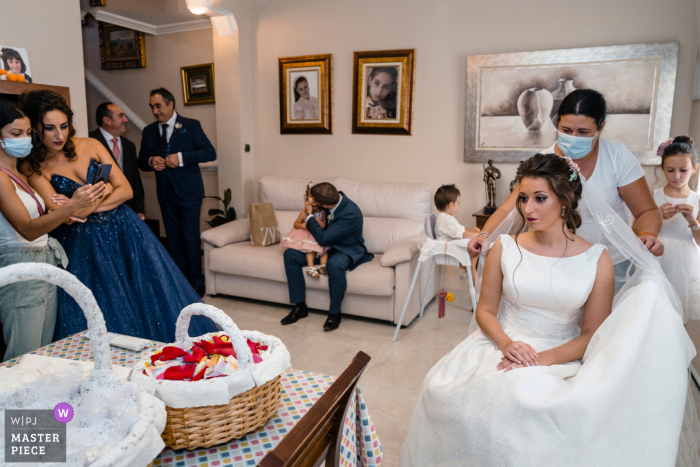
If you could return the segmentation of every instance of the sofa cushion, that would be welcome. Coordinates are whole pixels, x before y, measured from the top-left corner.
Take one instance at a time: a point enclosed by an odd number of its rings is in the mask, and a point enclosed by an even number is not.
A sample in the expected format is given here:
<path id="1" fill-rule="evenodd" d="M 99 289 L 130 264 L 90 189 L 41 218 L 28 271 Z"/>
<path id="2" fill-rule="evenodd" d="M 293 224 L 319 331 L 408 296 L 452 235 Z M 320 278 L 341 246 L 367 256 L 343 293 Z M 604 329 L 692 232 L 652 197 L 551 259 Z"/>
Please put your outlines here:
<path id="1" fill-rule="evenodd" d="M 422 226 L 422 222 L 411 219 L 400 219 L 369 217 L 364 217 L 363 236 L 365 241 L 365 245 L 369 252 L 375 254 L 383 254 L 393 245 L 399 241 L 418 234 Z"/>
<path id="2" fill-rule="evenodd" d="M 324 181 L 331 183 L 339 190 L 343 192 L 358 205 L 365 217 L 379 217 L 413 219 L 422 220 L 430 214 L 432 202 L 432 194 L 430 185 L 422 184 L 363 182 L 337 178 L 296 179 L 276 177 L 263 177 L 259 183 L 260 202 L 272 202 L 276 210 L 300 212 L 303 208 L 305 190 L 310 181 L 317 183 Z"/>
<path id="3" fill-rule="evenodd" d="M 249 219 L 239 219 L 232 222 L 229 222 L 218 227 L 205 231 L 201 234 L 201 238 L 205 241 L 217 247 L 221 247 L 231 243 L 246 241 L 250 240 L 250 236 Z"/>
<path id="4" fill-rule="evenodd" d="M 258 278 L 287 283 L 284 265 L 283 248 L 278 244 L 262 248 L 252 246 L 249 242 L 241 242 L 227 245 L 221 248 L 214 248 L 211 252 L 209 259 L 209 269 L 213 272 Z M 395 282 L 394 269 L 381 266 L 381 255 L 377 255 L 371 262 L 363 264 L 347 274 L 347 293 L 354 294 L 376 296 L 393 296 Z M 317 280 L 304 273 L 306 288 L 328 290 L 328 279 L 326 275 Z"/>

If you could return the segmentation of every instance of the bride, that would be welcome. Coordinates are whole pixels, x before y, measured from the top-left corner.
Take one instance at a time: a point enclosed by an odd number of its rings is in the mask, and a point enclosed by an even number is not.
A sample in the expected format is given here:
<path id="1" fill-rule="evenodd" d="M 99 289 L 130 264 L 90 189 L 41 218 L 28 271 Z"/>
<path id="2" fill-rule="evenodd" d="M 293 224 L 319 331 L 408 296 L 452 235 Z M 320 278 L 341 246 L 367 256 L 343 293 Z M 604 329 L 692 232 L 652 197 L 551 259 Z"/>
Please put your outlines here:
<path id="1" fill-rule="evenodd" d="M 590 242 L 574 234 L 582 221 L 577 209 L 580 201 L 585 215 L 596 213 L 601 231 L 607 235 L 615 231 L 614 218 L 599 204 L 594 209 L 577 166 L 568 159 L 552 154 L 539 154 L 520 164 L 517 175 L 520 192 L 515 209 L 530 231 L 513 236 L 503 235 L 495 242 L 486 261 L 480 298 L 474 318 L 480 327 L 432 368 L 425 378 L 402 452 L 401 466 L 609 466 L 613 465 L 672 466 L 676 463 L 687 392 L 687 367 L 695 352 L 675 305 L 675 298 L 664 277 L 642 253 L 634 262 L 638 274 L 616 298 L 613 310 L 614 274 L 610 255 L 603 245 Z M 628 253 L 640 246 L 622 236 L 611 244 Z M 506 309 L 498 313 L 502 297 Z"/>

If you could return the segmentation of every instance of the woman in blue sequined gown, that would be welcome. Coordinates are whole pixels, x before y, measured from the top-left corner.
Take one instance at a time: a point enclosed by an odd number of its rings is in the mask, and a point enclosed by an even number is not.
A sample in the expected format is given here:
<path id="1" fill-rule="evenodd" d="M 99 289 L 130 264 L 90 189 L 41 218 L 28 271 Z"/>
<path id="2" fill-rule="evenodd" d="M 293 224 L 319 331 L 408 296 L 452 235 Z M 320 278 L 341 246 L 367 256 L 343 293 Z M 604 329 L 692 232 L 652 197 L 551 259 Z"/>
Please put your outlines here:
<path id="1" fill-rule="evenodd" d="M 34 132 L 34 149 L 20 168 L 28 177 L 31 185 L 41 195 L 49 209 L 55 206 L 56 194 L 70 197 L 81 186 L 92 183 L 99 164 L 112 164 L 106 195 L 101 202 L 74 214 L 86 219 L 59 226 L 52 234 L 62 245 L 69 259 L 68 270 L 92 291 L 102 311 L 109 331 L 164 342 L 173 342 L 175 338 L 175 324 L 181 308 L 201 300 L 152 232 L 133 210 L 121 204 L 132 196 L 132 188 L 106 149 L 95 139 L 74 137 L 75 131 L 72 124 L 72 112 L 60 95 L 50 91 L 31 91 L 22 98 L 20 105 L 31 121 Z M 58 314 L 54 339 L 60 339 L 88 328 L 83 312 L 72 298 L 59 289 Z M 217 330 L 212 321 L 204 317 L 193 317 L 189 331 L 192 337 Z"/>

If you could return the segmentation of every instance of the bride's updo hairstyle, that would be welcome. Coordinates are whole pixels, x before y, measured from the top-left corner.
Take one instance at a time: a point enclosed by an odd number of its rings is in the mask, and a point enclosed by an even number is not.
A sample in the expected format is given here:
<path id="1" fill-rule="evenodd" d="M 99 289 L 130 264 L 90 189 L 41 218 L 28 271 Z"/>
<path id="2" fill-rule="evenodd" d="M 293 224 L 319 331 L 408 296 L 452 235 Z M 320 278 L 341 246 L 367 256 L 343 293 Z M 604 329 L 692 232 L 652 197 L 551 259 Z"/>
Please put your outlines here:
<path id="1" fill-rule="evenodd" d="M 37 90 L 23 93 L 18 103 L 20 108 L 30 120 L 32 129 L 32 135 L 33 149 L 29 156 L 20 160 L 21 163 L 28 163 L 32 173 L 41 174 L 40 167 L 46 158 L 47 150 L 43 143 L 44 130 L 43 119 L 46 113 L 56 110 L 66 114 L 69 131 L 67 138 L 63 148 L 66 157 L 70 160 L 74 160 L 77 156 L 75 150 L 75 146 L 72 140 L 76 133 L 73 123 L 73 113 L 64 98 L 56 92 L 48 90 Z"/>
<path id="2" fill-rule="evenodd" d="M 544 154 L 538 153 L 520 164 L 516 174 L 516 179 L 519 184 L 525 178 L 544 178 L 547 182 L 550 189 L 555 195 L 564 208 L 563 217 L 565 221 L 564 225 L 570 232 L 575 233 L 577 228 L 581 226 L 582 220 L 577 208 L 582 195 L 582 183 L 578 173 L 575 180 L 571 180 L 573 172 L 566 158 L 553 154 Z M 516 202 L 516 209 L 525 225 L 525 218 L 521 210 L 520 197 Z"/>

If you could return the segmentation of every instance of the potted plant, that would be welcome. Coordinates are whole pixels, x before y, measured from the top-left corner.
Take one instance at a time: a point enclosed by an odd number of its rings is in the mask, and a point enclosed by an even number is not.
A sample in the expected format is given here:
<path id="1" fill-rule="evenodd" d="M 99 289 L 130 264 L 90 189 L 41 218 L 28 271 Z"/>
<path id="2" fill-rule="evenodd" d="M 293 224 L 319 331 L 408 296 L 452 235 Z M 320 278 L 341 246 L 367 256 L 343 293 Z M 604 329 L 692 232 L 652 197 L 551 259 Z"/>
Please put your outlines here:
<path id="1" fill-rule="evenodd" d="M 226 189 L 224 192 L 224 198 L 222 199 L 216 196 L 207 196 L 206 198 L 216 199 L 222 202 L 224 206 L 224 210 L 218 209 L 210 209 L 207 213 L 211 216 L 215 216 L 210 220 L 205 222 L 212 227 L 217 227 L 226 223 L 236 220 L 236 210 L 231 206 L 229 206 L 232 198 L 231 189 Z"/>

